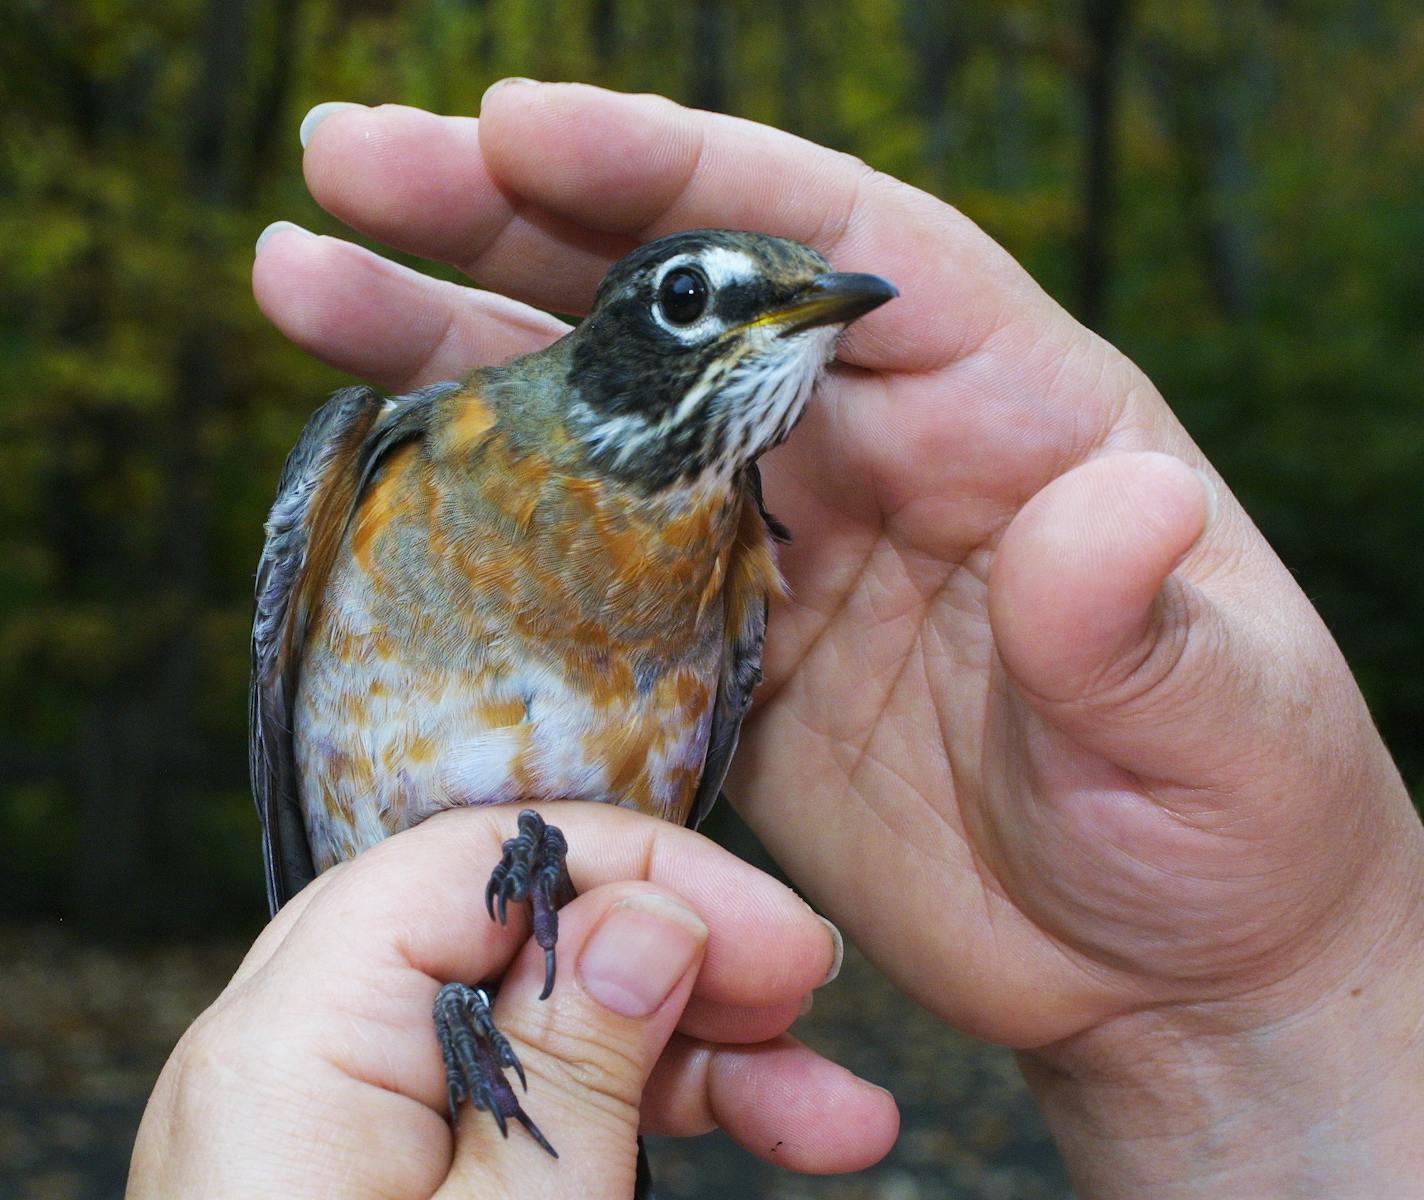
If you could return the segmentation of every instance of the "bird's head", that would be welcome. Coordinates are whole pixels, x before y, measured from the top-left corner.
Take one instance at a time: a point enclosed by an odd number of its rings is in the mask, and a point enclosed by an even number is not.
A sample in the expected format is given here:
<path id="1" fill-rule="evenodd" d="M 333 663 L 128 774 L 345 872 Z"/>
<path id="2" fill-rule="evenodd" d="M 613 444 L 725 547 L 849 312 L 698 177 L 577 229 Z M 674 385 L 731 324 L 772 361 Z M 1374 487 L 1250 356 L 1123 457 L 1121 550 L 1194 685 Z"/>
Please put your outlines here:
<path id="1" fill-rule="evenodd" d="M 822 255 L 796 242 L 744 231 L 701 230 L 674 234 L 645 245 L 614 265 L 601 283 L 591 314 L 571 336 L 568 386 L 570 427 L 600 471 L 651 492 L 712 477 L 726 479 L 784 439 L 800 416 L 817 377 L 832 354 L 836 335 L 846 324 L 897 295 L 895 287 L 874 275 L 832 273 Z"/>

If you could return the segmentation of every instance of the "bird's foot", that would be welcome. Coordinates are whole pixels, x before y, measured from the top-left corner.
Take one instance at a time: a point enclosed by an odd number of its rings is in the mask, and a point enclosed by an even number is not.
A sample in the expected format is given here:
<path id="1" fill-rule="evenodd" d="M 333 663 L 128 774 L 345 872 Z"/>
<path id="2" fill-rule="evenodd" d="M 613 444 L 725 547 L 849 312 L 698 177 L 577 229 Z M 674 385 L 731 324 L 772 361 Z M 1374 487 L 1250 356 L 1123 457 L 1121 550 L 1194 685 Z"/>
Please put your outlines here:
<path id="1" fill-rule="evenodd" d="M 445 1065 L 451 1122 L 456 1123 L 459 1105 L 467 1098 L 478 1109 L 490 1112 L 506 1137 L 510 1117 L 522 1124 L 539 1145 L 556 1158 L 557 1153 L 522 1108 L 504 1072 L 511 1068 L 526 1088 L 524 1071 L 509 1042 L 493 1023 L 488 992 L 459 983 L 442 986 L 436 998 L 434 1012 L 437 1035 Z M 547 998 L 554 984 L 558 908 L 573 898 L 574 889 L 565 865 L 567 844 L 561 832 L 530 809 L 519 813 L 517 835 L 504 843 L 502 860 L 494 869 L 486 889 L 486 905 L 491 917 L 505 924 L 509 902 L 530 902 L 534 939 L 545 952 L 546 977 L 541 999 Z"/>
<path id="2" fill-rule="evenodd" d="M 434 1006 L 434 1020 L 445 1067 L 451 1124 L 457 1124 L 459 1104 L 468 1098 L 476 1109 L 490 1112 L 506 1138 L 510 1117 L 519 1122 L 542 1148 L 557 1159 L 558 1154 L 525 1112 L 504 1072 L 512 1068 L 527 1091 L 523 1068 L 509 1043 L 494 1025 L 487 992 L 461 983 L 449 983 L 440 988 Z"/>
<path id="3" fill-rule="evenodd" d="M 553 989 L 556 971 L 555 947 L 558 935 L 557 909 L 573 898 L 575 892 L 566 867 L 567 843 L 560 830 L 545 823 L 535 811 L 526 809 L 520 812 L 518 819 L 519 834 L 503 843 L 503 859 L 494 869 L 486 889 L 486 904 L 490 917 L 505 924 L 508 903 L 528 900 L 531 906 L 533 939 L 544 950 L 546 971 L 544 987 L 539 999 L 546 999 Z"/>

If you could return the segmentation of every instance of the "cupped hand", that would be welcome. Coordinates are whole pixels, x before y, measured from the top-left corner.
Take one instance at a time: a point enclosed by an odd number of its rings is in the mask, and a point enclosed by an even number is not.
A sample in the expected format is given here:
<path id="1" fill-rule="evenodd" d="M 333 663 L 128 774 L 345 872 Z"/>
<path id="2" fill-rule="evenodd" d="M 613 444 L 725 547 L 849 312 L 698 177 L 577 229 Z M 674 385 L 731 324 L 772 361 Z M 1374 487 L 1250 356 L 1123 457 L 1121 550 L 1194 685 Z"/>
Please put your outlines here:
<path id="1" fill-rule="evenodd" d="M 544 810 L 571 835 L 570 872 L 584 892 L 560 912 L 559 979 L 549 1000 L 539 1002 L 544 957 L 514 912 L 507 929 L 487 919 L 482 884 L 512 828 L 508 807 L 446 813 L 323 875 L 285 907 L 258 940 L 224 993 L 184 1036 L 161 1076 L 140 1127 L 128 1196 L 415 1198 L 462 1195 L 626 1200 L 632 1194 L 638 1131 L 695 1134 L 719 1125 L 755 1153 L 797 1170 L 842 1171 L 867 1166 L 888 1151 L 899 1124 L 891 1098 L 785 1036 L 808 995 L 839 963 L 836 936 L 792 892 L 689 831 L 601 805 L 550 805 Z M 556 1163 L 513 1121 L 506 1141 L 490 1116 L 464 1104 L 456 1131 L 446 1120 L 446 1082 L 430 1013 L 442 981 L 487 979 L 504 973 L 494 1015 L 521 1060 L 529 1085 L 519 1099 L 561 1155 Z"/>
<path id="2" fill-rule="evenodd" d="M 401 107 L 327 109 L 307 127 L 306 176 L 317 202 L 357 230 L 404 250 L 460 266 L 487 292 L 430 281 L 342 241 L 285 230 L 263 241 L 254 272 L 259 304 L 285 334 L 331 364 L 399 391 L 544 345 L 565 327 L 540 311 L 585 312 L 606 265 L 640 241 L 697 225 L 753 228 L 809 242 L 842 270 L 875 271 L 897 284 L 902 297 L 854 325 L 803 424 L 764 464 L 769 505 L 797 535 L 782 559 L 793 596 L 772 613 L 764 685 L 732 782 L 743 813 L 790 873 L 905 990 L 960 1027 L 1023 1048 L 1055 1043 L 1139 1012 L 1280 994 L 1284 1012 L 1339 984 L 1418 916 L 1420 828 L 1344 662 L 1309 603 L 1147 380 L 1125 357 L 1073 321 L 997 246 L 951 207 L 846 157 L 760 125 L 588 87 L 511 81 L 490 90 L 478 119 L 441 117 Z"/>

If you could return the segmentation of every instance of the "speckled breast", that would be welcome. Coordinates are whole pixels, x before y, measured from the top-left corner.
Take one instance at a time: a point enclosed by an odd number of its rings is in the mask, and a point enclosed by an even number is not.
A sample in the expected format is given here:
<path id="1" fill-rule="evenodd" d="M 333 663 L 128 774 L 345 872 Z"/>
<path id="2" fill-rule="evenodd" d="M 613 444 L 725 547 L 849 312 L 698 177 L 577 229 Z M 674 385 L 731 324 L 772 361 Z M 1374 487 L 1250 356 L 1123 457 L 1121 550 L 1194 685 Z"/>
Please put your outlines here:
<path id="1" fill-rule="evenodd" d="M 685 820 L 701 776 L 722 657 L 721 582 L 736 516 L 722 502 L 689 497 L 658 507 L 598 480 L 560 474 L 541 459 L 515 454 L 499 435 L 483 438 L 475 456 L 447 462 L 419 442 L 395 450 L 363 497 L 308 631 L 295 708 L 295 745 L 302 804 L 318 871 L 446 807 L 568 798 L 617 803 L 675 821 Z"/>

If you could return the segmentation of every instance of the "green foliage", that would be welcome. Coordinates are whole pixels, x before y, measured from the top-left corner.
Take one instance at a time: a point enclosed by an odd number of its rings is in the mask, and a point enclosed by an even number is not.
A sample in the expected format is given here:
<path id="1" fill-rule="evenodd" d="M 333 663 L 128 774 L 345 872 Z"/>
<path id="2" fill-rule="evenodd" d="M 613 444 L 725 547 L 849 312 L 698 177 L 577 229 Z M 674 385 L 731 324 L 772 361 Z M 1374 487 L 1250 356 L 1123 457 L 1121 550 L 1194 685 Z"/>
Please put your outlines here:
<path id="1" fill-rule="evenodd" d="M 253 238 L 278 216 L 337 233 L 304 193 L 295 131 L 302 112 L 320 100 L 395 101 L 472 114 L 486 85 L 505 74 L 581 79 L 711 104 L 833 144 L 953 201 L 992 232 L 1071 308 L 1079 304 L 1084 230 L 1092 218 L 1108 229 L 1104 331 L 1147 369 L 1301 579 L 1340 638 L 1413 785 L 1424 779 L 1423 546 L 1424 380 L 1424 17 L 1402 0 L 1284 6 L 1257 0 L 1143 0 L 1131 13 L 1117 86 L 1113 205 L 1086 210 L 1084 81 L 1098 51 L 1083 3 L 883 0 L 667 5 L 654 0 L 165 0 L 13 0 L 0 17 L 0 245 L 0 670 L 0 840 L 17 860 L 0 897 L 7 906 L 163 927 L 260 915 L 254 827 L 244 783 L 246 638 L 251 574 L 276 471 L 305 415 L 340 379 L 285 345 L 257 314 L 248 285 Z"/>

